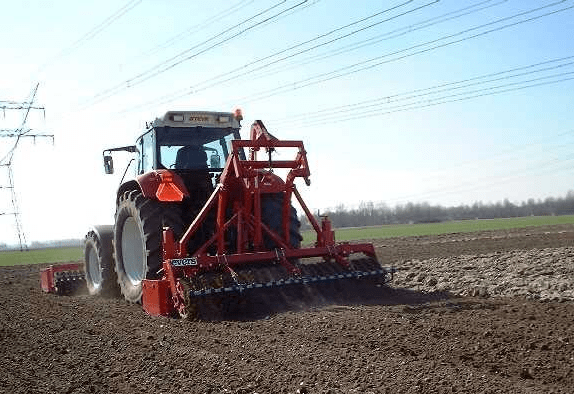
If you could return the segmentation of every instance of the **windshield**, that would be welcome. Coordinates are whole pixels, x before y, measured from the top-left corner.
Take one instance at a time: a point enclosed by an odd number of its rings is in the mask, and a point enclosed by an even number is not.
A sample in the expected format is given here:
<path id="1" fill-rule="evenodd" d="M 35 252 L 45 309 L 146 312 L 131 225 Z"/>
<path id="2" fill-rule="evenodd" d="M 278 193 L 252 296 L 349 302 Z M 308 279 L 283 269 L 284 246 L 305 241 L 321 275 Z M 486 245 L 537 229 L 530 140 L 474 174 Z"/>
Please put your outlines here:
<path id="1" fill-rule="evenodd" d="M 158 166 L 168 169 L 179 169 L 188 170 L 207 169 L 215 171 L 221 171 L 229 155 L 231 148 L 231 140 L 238 137 L 238 132 L 233 133 L 227 130 L 227 135 L 207 129 L 202 129 L 200 134 L 192 131 L 184 134 L 178 131 L 173 131 L 163 134 L 161 139 L 158 132 L 158 145 L 159 149 Z"/>

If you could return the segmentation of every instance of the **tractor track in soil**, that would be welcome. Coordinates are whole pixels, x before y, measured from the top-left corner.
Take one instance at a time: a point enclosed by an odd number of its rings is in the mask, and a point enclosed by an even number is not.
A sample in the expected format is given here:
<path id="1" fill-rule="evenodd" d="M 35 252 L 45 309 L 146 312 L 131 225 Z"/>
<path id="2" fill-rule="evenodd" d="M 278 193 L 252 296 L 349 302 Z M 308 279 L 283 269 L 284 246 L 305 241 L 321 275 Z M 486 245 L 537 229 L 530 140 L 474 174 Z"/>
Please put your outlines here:
<path id="1" fill-rule="evenodd" d="M 512 230 L 373 240 L 382 265 L 399 268 L 391 287 L 370 287 L 366 293 L 347 292 L 328 301 L 277 295 L 277 302 L 242 304 L 219 321 L 193 321 L 148 317 L 139 306 L 119 299 L 96 298 L 85 295 L 62 297 L 41 293 L 39 282 L 40 265 L 0 268 L 0 393 L 396 393 L 574 393 L 574 226 L 565 225 Z"/>

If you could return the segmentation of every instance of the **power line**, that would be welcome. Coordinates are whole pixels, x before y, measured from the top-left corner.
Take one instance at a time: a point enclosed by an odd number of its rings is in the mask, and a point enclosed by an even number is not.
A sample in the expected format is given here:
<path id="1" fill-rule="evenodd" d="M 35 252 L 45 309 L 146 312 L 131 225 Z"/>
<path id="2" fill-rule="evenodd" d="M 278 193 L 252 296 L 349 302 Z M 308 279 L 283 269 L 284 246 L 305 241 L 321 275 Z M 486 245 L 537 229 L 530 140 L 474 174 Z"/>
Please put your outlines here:
<path id="1" fill-rule="evenodd" d="M 385 41 L 406 35 L 425 28 L 431 27 L 444 22 L 450 21 L 473 14 L 480 11 L 497 6 L 509 0 L 502 0 L 498 2 L 490 4 L 493 0 L 485 0 L 457 10 L 453 11 L 409 25 L 353 43 L 337 48 L 309 57 L 305 60 L 293 62 L 289 65 L 282 65 L 280 70 L 273 69 L 265 73 L 260 74 L 256 78 L 272 75 L 278 71 L 283 71 L 290 70 L 296 67 L 304 66 L 318 61 L 323 60 L 359 49 Z"/>
<path id="2" fill-rule="evenodd" d="M 485 169 L 485 162 L 489 162 L 489 157 L 478 160 L 470 160 L 457 163 L 452 163 L 449 167 L 425 173 L 425 179 L 435 186 L 431 189 L 424 192 L 407 194 L 394 198 L 384 200 L 385 203 L 397 203 L 414 200 L 423 201 L 428 199 L 485 189 L 501 184 L 505 184 L 527 176 L 540 176 L 547 173 L 556 173 L 566 170 L 571 171 L 574 158 L 571 148 L 574 144 L 574 140 L 553 148 L 568 148 L 568 156 L 564 158 L 554 157 L 542 161 L 532 162 L 531 155 L 526 165 L 497 175 L 492 173 L 484 176 L 471 178 L 479 172 L 473 171 L 474 167 Z M 535 147 L 546 154 L 550 147 L 539 145 L 547 142 L 566 135 L 573 136 L 574 130 L 567 131 L 554 134 L 549 137 L 545 136 L 535 141 L 514 147 L 512 151 L 505 151 L 492 155 L 492 157 L 504 156 L 508 153 L 516 154 L 530 147 Z M 451 183 L 444 182 L 445 179 L 452 179 L 454 176 L 445 173 L 454 169 L 459 170 L 468 164 L 474 165 L 465 171 L 464 182 L 457 181 L 457 185 L 453 187 Z M 504 160 L 496 166 L 496 162 L 490 163 L 498 169 L 509 170 L 508 160 Z"/>
<path id="3" fill-rule="evenodd" d="M 574 55 L 562 57 L 535 63 L 495 72 L 485 74 L 456 81 L 443 83 L 424 88 L 421 88 L 395 94 L 382 96 L 372 99 L 362 101 L 355 103 L 342 105 L 326 108 L 321 110 L 291 115 L 288 117 L 278 119 L 277 122 L 287 121 L 291 122 L 298 118 L 303 118 L 307 119 L 316 116 L 322 116 L 321 114 L 330 112 L 335 113 L 347 112 L 346 109 L 367 106 L 374 103 L 381 102 L 387 103 L 391 101 L 398 101 L 399 97 L 406 96 L 423 92 L 436 91 L 443 88 L 455 85 L 460 85 L 470 82 L 482 80 L 488 78 L 496 77 L 514 72 L 521 71 L 564 61 L 574 59 Z M 572 62 L 551 66 L 542 70 L 546 70 L 558 68 L 572 64 Z M 484 82 L 493 81 L 491 79 Z M 459 88 L 455 86 L 451 89 Z M 540 70 L 536 70 L 535 72 L 539 72 Z"/>
<path id="4" fill-rule="evenodd" d="M 393 39 L 426 28 L 445 22 L 460 18 L 501 4 L 508 0 L 502 0 L 496 3 L 484 5 L 485 3 L 489 3 L 493 0 L 486 0 L 471 5 L 448 13 L 406 26 L 350 44 L 337 48 L 332 49 L 323 53 L 308 57 L 306 60 L 297 61 L 293 62 L 289 65 L 281 65 L 275 68 L 251 78 L 260 78 L 272 75 L 278 72 L 283 72 L 294 68 L 294 67 L 306 65 L 335 56 L 346 53 L 387 40 Z"/>
<path id="5" fill-rule="evenodd" d="M 149 55 L 170 47 L 176 42 L 186 37 L 194 34 L 202 30 L 206 27 L 211 26 L 212 21 L 219 20 L 224 17 L 226 17 L 242 9 L 247 5 L 254 2 L 254 0 L 249 0 L 249 1 L 238 3 L 209 18 L 202 22 L 197 24 L 174 36 L 160 44 L 159 44 L 150 50 L 147 50 L 135 57 L 138 58 Z M 322 0 L 313 0 L 305 6 L 292 11 L 293 12 L 307 8 L 321 1 Z M 289 15 L 291 13 L 287 13 L 277 18 L 277 20 Z M 261 27 L 269 22 L 265 22 L 256 27 Z"/>
<path id="6" fill-rule="evenodd" d="M 31 135 L 18 133 L 13 132 L 13 133 L 0 134 L 0 138 L 12 138 L 16 137 L 25 138 L 33 138 L 35 143 L 36 138 L 48 138 L 52 139 L 53 142 L 54 140 L 54 135 L 52 134 L 35 134 Z"/>
<path id="7" fill-rule="evenodd" d="M 573 66 L 574 61 L 564 62 L 574 59 L 574 55 L 560 58 L 482 75 L 461 80 L 395 94 L 382 96 L 376 98 L 355 103 L 326 108 L 321 110 L 292 115 L 288 117 L 276 120 L 275 124 L 289 123 L 290 125 L 297 124 L 298 120 L 305 125 L 312 125 L 322 122 L 331 123 L 335 115 L 338 121 L 346 120 L 344 113 L 351 113 L 349 120 L 359 118 L 363 115 L 367 115 L 373 112 L 377 115 L 388 104 L 420 98 L 485 84 L 563 68 Z M 423 102 L 430 103 L 434 100 L 441 100 L 452 96 L 444 96 L 439 98 L 428 98 Z M 524 83 L 536 81 L 535 79 L 519 82 Z M 395 106 L 390 109 L 402 108 L 402 106 Z M 472 90 L 463 94 L 472 94 Z M 370 108 L 377 108 L 374 110 L 365 111 Z M 403 106 L 416 104 L 412 102 Z M 501 84 L 498 88 L 506 86 Z"/>
<path id="8" fill-rule="evenodd" d="M 530 13 L 555 5 L 565 0 L 521 13 L 492 22 L 461 31 L 457 33 L 449 35 L 404 49 L 373 58 L 347 66 L 338 69 L 327 73 L 323 73 L 309 78 L 260 93 L 259 96 L 255 95 L 251 101 L 255 101 L 270 97 L 279 94 L 339 78 L 377 67 L 381 65 L 403 59 L 412 56 L 424 53 L 450 45 L 471 39 L 481 36 L 523 23 L 534 20 L 573 8 L 573 6 L 506 25 L 457 40 L 438 45 L 394 58 L 365 66 L 358 69 L 345 71 L 371 62 L 376 60 L 408 51 L 412 49 L 430 44 L 460 35 L 476 29 L 480 28 Z M 299 86 L 292 87 L 292 85 L 303 83 Z M 242 99 L 243 103 L 246 100 Z"/>
<path id="9" fill-rule="evenodd" d="M 275 20 L 284 14 L 289 12 L 301 6 L 310 0 L 303 0 L 264 19 L 240 30 L 233 34 L 194 52 L 194 50 L 217 39 L 223 35 L 256 18 L 278 7 L 287 1 L 283 0 L 274 5 L 215 35 L 204 41 L 189 48 L 175 56 L 161 62 L 141 73 L 123 82 L 94 95 L 91 100 L 86 104 L 85 108 L 95 104 L 115 95 L 121 91 L 138 85 L 167 71 L 179 65 L 213 49 L 245 33 L 258 27 L 262 24 Z"/>
<path id="10" fill-rule="evenodd" d="M 489 26 L 513 19 L 564 3 L 567 0 L 563 0 L 532 9 L 464 30 L 406 48 L 362 61 L 327 72 L 321 73 L 314 76 L 290 83 L 249 96 L 234 100 L 234 102 L 250 102 L 257 101 L 271 97 L 280 94 L 340 78 L 377 67 L 386 64 L 462 42 L 483 36 L 515 26 L 542 18 L 572 9 L 574 6 L 570 6 L 514 22 L 458 39 L 438 44 L 437 43 Z M 408 53 L 411 51 L 428 45 L 433 46 Z M 399 55 L 383 61 L 382 59 L 397 55 Z"/>
<path id="11" fill-rule="evenodd" d="M 25 105 L 29 105 L 32 103 L 28 102 L 23 102 L 8 100 L 0 100 L 0 104 L 13 105 L 21 105 L 21 106 Z"/>
<path id="12" fill-rule="evenodd" d="M 40 107 L 25 105 L 12 106 L 8 105 L 3 105 L 5 106 L 0 106 L 0 108 L 4 109 L 5 110 L 7 109 L 12 110 L 31 109 L 37 109 L 42 110 L 46 109 L 44 107 Z"/>
<path id="13" fill-rule="evenodd" d="M 294 49 L 302 47 L 308 44 L 329 36 L 335 33 L 383 14 L 393 11 L 414 1 L 410 0 L 405 2 L 372 14 L 353 22 L 336 28 L 310 39 L 291 46 L 267 56 L 260 58 L 236 68 L 232 70 L 201 82 L 193 88 L 197 91 L 198 87 L 206 83 L 225 77 L 229 78 L 216 84 L 218 84 L 229 81 L 246 74 L 250 73 L 277 63 L 289 58 L 311 51 L 319 47 L 324 46 L 377 26 L 381 24 L 437 3 L 440 0 L 435 0 L 431 2 L 394 16 L 371 24 L 337 37 L 328 41 L 300 51 L 282 58 L 278 59 L 252 70 L 247 71 L 233 77 L 229 77 L 229 75 L 243 70 L 248 67 L 288 52 Z M 200 90 L 210 87 L 217 85 L 212 84 Z"/>
<path id="14" fill-rule="evenodd" d="M 489 174 L 482 177 L 474 178 L 464 177 L 465 181 L 454 186 L 444 182 L 439 185 L 431 178 L 425 177 L 426 180 L 435 185 L 432 189 L 423 192 L 407 194 L 397 197 L 379 200 L 379 202 L 387 204 L 399 204 L 409 201 L 427 201 L 430 199 L 459 194 L 463 192 L 472 192 L 478 190 L 487 190 L 497 185 L 511 183 L 526 177 L 539 177 L 548 174 L 559 174 L 564 171 L 571 172 L 574 159 L 571 153 L 571 157 L 561 159 L 555 158 L 535 163 L 530 162 L 527 166 L 521 168 L 517 168 L 509 172 L 496 176 Z M 451 168 L 458 168 L 455 163 Z M 446 179 L 441 176 L 440 180 Z"/>
<path id="15" fill-rule="evenodd" d="M 245 6 L 254 2 L 254 0 L 247 1 L 240 1 L 210 17 L 173 36 L 159 44 L 147 50 L 136 56 L 136 58 L 147 57 L 171 46 L 175 43 L 200 31 L 207 27 L 211 26 L 212 22 L 231 15 L 241 10 Z"/>
<path id="16" fill-rule="evenodd" d="M 20 221 L 20 213 L 15 190 L 14 186 L 14 182 L 12 168 L 11 166 L 8 166 L 8 176 L 10 185 L 11 193 L 11 200 L 14 211 L 13 214 L 20 246 L 20 252 L 27 248 L 27 243 L 25 234 L 23 230 L 22 225 Z"/>
<path id="17" fill-rule="evenodd" d="M 4 118 L 5 118 L 6 110 L 27 110 L 29 109 L 42 110 L 45 118 L 45 109 L 44 107 L 40 107 L 27 105 L 0 105 L 0 109 L 2 110 Z"/>
<path id="18" fill-rule="evenodd" d="M 413 194 L 387 200 L 395 202 L 414 199 L 420 199 L 422 195 L 428 198 L 431 196 L 435 198 L 442 196 L 451 195 L 455 193 L 467 192 L 477 190 L 485 189 L 496 185 L 508 183 L 516 179 L 522 178 L 526 176 L 541 175 L 551 172 L 556 173 L 557 170 L 571 170 L 574 157 L 563 160 L 553 159 L 510 172 L 503 176 L 493 180 L 491 175 L 469 181 L 452 188 L 448 187 L 448 185 L 444 184 L 424 193 Z"/>
<path id="19" fill-rule="evenodd" d="M 394 113 L 415 110 L 450 103 L 458 102 L 476 98 L 490 96 L 498 94 L 513 92 L 521 90 L 574 80 L 574 76 L 562 78 L 556 80 L 534 83 L 523 86 L 514 86 L 523 83 L 534 82 L 550 78 L 555 78 L 561 76 L 574 75 L 574 72 L 566 72 L 533 79 L 476 90 L 471 92 L 467 92 L 444 96 L 435 99 L 423 100 L 416 102 L 393 107 L 382 110 L 375 110 L 368 113 L 357 114 L 352 116 L 331 121 L 310 123 L 298 126 L 301 127 L 309 127 L 319 124 L 331 124 L 372 117 L 382 116 Z"/>
<path id="20" fill-rule="evenodd" d="M 498 168 L 505 169 L 509 168 L 509 164 L 520 159 L 523 159 L 526 151 L 534 147 L 534 152 L 530 151 L 527 157 L 532 157 L 537 152 L 547 154 L 550 150 L 555 155 L 562 149 L 566 149 L 570 156 L 574 145 L 574 141 L 557 145 L 552 145 L 552 141 L 558 137 L 562 137 L 566 135 L 573 136 L 574 130 L 568 130 L 568 131 L 556 134 L 549 137 L 545 136 L 534 141 L 520 145 L 515 146 L 511 149 L 507 149 L 487 156 L 480 159 L 467 160 L 449 165 L 450 167 L 433 170 L 428 173 L 430 178 L 445 178 L 445 173 L 455 168 L 458 170 L 465 168 L 468 173 L 473 173 L 477 170 L 484 168 L 487 164 L 494 165 Z"/>
<path id="21" fill-rule="evenodd" d="M 391 20 L 422 9 L 435 4 L 436 1 L 424 4 L 392 17 L 352 31 L 316 45 L 266 63 L 254 69 L 245 70 L 250 67 L 288 52 L 325 37 L 349 27 L 405 5 L 412 1 L 407 1 L 396 6 L 375 13 L 353 22 L 334 29 L 310 39 L 250 62 L 231 70 L 200 82 L 194 85 L 171 93 L 150 101 L 134 106 L 129 107 L 118 112 L 120 114 L 139 108 L 170 103 L 175 100 L 231 81 L 235 81 L 244 76 L 249 76 L 253 79 L 252 74 L 256 72 L 313 50 L 333 43 Z M 503 0 L 489 5 L 494 0 L 484 0 L 463 8 L 398 29 L 384 35 L 402 31 L 397 36 L 406 34 L 427 27 L 474 13 L 492 7 L 499 5 L 508 0 Z M 282 66 L 280 71 L 284 71 L 286 67 Z"/>
<path id="22" fill-rule="evenodd" d="M 21 250 L 27 249 L 27 245 L 26 236 L 20 220 L 20 213 L 17 195 L 14 185 L 13 162 L 13 158 L 16 150 L 22 138 L 37 138 L 51 138 L 53 142 L 54 136 L 45 134 L 30 134 L 31 129 L 25 127 L 31 110 L 36 109 L 40 109 L 44 110 L 44 108 L 35 106 L 34 103 L 39 84 L 37 83 L 30 96 L 29 100 L 25 101 L 28 105 L 21 108 L 17 107 L 11 109 L 24 111 L 23 117 L 20 126 L 15 129 L 4 129 L 0 130 L 0 137 L 11 138 L 15 140 L 12 146 L 4 157 L 0 161 L 0 167 L 4 167 L 7 169 L 8 181 L 8 186 L 1 187 L 10 190 L 10 200 L 13 211 L 12 213 L 2 213 L 2 215 L 9 215 L 14 217 L 15 227 Z"/>
<path id="23" fill-rule="evenodd" d="M 9 186 L 6 188 L 10 189 L 11 204 L 14 212 L 13 214 L 18 238 L 21 251 L 27 248 L 26 238 L 20 222 L 20 216 L 16 193 L 14 187 L 14 179 L 12 169 L 12 161 L 15 150 L 18 145 L 20 139 L 20 135 L 28 118 L 29 113 L 34 101 L 38 87 L 38 83 L 34 89 L 29 101 L 29 106 L 25 111 L 20 128 L 16 130 L 16 141 L 5 157 L 0 161 L 0 165 L 7 167 Z"/>
<path id="24" fill-rule="evenodd" d="M 50 64 L 61 58 L 67 56 L 82 46 L 88 41 L 92 39 L 108 27 L 117 20 L 130 11 L 142 2 L 142 0 L 131 0 L 112 14 L 107 17 L 101 22 L 95 26 L 69 46 L 60 51 L 59 53 L 42 65 L 38 70 L 38 72 L 43 70 Z"/>

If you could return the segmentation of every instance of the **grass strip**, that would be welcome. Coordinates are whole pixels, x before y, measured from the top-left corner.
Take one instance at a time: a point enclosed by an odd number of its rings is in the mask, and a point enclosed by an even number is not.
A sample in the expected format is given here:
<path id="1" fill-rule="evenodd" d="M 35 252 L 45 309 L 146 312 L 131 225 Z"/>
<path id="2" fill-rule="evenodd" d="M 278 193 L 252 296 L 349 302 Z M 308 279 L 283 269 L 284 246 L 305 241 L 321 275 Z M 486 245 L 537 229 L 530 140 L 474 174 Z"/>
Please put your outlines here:
<path id="1" fill-rule="evenodd" d="M 4 251 L 0 252 L 0 266 L 9 266 L 29 264 L 48 263 L 57 263 L 83 260 L 83 248 L 78 246 L 79 247 L 59 247 L 51 248 L 33 249 L 25 251 Z"/>
<path id="2" fill-rule="evenodd" d="M 438 223 L 404 224 L 334 229 L 337 241 L 352 241 L 364 239 L 376 239 L 397 237 L 435 235 L 454 233 L 465 233 L 481 231 L 511 229 L 535 226 L 543 226 L 563 224 L 574 224 L 574 215 L 567 215 L 563 216 L 544 216 L 496 219 L 486 219 L 455 221 Z M 24 251 L 0 251 L 0 266 L 8 266 L 28 264 L 68 262 L 83 260 L 83 247 L 63 247 L 59 248 L 47 248 Z M 304 231 L 303 236 L 303 245 L 311 245 L 315 240 L 315 231 Z"/>
<path id="3" fill-rule="evenodd" d="M 454 233 L 465 233 L 481 231 L 510 229 L 530 227 L 535 226 L 543 226 L 563 224 L 574 224 L 574 215 L 566 215 L 562 216 L 539 216 L 512 218 L 492 219 L 485 219 L 454 221 L 435 223 L 403 224 L 362 227 L 344 228 L 335 229 L 336 241 L 351 241 L 365 239 L 375 239 L 399 237 L 414 236 L 436 235 Z M 312 244 L 315 240 L 316 236 L 314 231 L 310 230 L 303 233 L 303 244 Z"/>

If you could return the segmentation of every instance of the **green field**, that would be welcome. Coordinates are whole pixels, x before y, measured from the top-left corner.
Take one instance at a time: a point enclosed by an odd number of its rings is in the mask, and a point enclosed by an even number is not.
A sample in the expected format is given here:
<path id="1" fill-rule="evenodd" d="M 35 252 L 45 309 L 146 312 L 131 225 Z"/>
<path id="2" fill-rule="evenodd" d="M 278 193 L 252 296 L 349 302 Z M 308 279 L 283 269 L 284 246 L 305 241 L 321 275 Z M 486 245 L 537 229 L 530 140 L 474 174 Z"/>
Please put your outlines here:
<path id="1" fill-rule="evenodd" d="M 437 223 L 411 224 L 386 225 L 380 226 L 335 229 L 336 241 L 349 241 L 363 239 L 375 239 L 408 236 L 415 236 L 434 235 L 454 233 L 464 233 L 489 230 L 497 230 L 561 224 L 574 224 L 574 215 L 567 215 L 563 216 L 546 216 L 514 218 L 494 219 L 487 219 L 456 221 Z M 303 244 L 312 244 L 316 237 L 314 231 L 307 231 L 303 233 Z"/>
<path id="2" fill-rule="evenodd" d="M 356 228 L 347 228 L 335 229 L 337 241 L 350 241 L 362 239 L 375 239 L 408 236 L 414 236 L 435 235 L 453 233 L 464 233 L 488 230 L 496 230 L 560 224 L 574 224 L 574 215 L 566 216 L 553 216 L 474 220 L 456 221 L 440 223 L 392 225 L 377 226 Z M 26 264 L 48 263 L 65 262 L 83 260 L 83 251 L 81 247 L 65 247 L 61 248 L 48 248 L 31 250 L 23 252 L 17 251 L 0 251 L 0 266 L 6 266 Z M 307 230 L 303 235 L 303 244 L 309 245 L 315 241 L 315 233 Z"/>
<path id="3" fill-rule="evenodd" d="M 59 248 L 51 248 L 35 249 L 21 252 L 19 251 L 4 251 L 0 252 L 0 266 L 7 266 L 27 264 L 48 263 L 66 262 L 83 260 L 83 248 L 79 247 L 61 247 Z"/>

